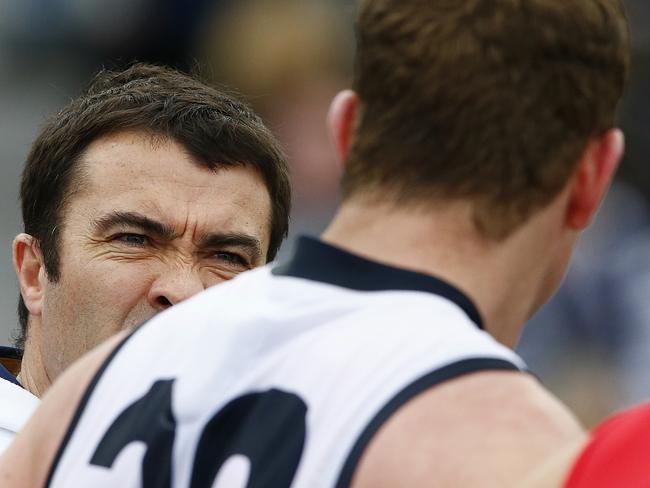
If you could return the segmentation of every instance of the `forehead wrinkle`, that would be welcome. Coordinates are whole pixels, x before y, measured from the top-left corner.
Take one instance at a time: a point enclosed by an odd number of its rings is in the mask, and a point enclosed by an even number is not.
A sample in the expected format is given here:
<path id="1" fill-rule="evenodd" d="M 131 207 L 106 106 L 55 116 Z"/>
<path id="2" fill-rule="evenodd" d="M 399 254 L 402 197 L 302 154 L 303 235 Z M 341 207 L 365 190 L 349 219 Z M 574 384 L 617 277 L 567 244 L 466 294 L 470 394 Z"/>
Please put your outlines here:
<path id="1" fill-rule="evenodd" d="M 260 209 L 250 209 L 247 191 L 240 194 L 232 188 L 240 182 L 241 175 L 234 179 L 212 180 L 209 175 L 228 175 L 231 167 L 224 167 L 212 170 L 197 163 L 176 140 L 163 137 L 146 137 L 139 140 L 136 134 L 132 145 L 141 147 L 140 140 L 144 143 L 145 156 L 152 156 L 148 151 L 164 150 L 170 143 L 176 147 L 169 147 L 171 153 L 178 149 L 187 159 L 182 157 L 173 165 L 166 160 L 161 172 L 155 170 L 157 164 L 151 165 L 149 160 L 142 166 L 136 161 L 140 152 L 122 152 L 124 139 L 111 136 L 98 139 L 100 151 L 95 158 L 89 159 L 87 150 L 83 155 L 83 170 L 88 176 L 88 184 L 83 189 L 100 198 L 102 190 L 103 177 L 115 179 L 118 190 L 112 197 L 106 195 L 99 203 L 105 211 L 137 212 L 164 223 L 183 234 L 191 233 L 191 240 L 198 242 L 207 234 L 218 232 L 241 233 L 260 237 L 265 230 L 256 225 L 256 215 Z M 252 176 L 265 192 L 266 198 L 270 197 L 264 180 L 258 172 L 245 175 L 247 186 L 251 184 L 248 179 Z M 271 227 L 273 211 L 272 205 L 270 201 L 264 212 L 264 225 Z M 197 178 L 193 171 L 188 175 L 182 169 L 188 163 L 203 172 L 203 176 Z M 174 187 L 183 188 L 180 195 L 171 193 Z M 115 206 L 106 198 L 120 197 L 122 203 L 115 198 Z M 219 199 L 219 193 L 228 193 L 224 201 Z M 151 194 L 150 189 L 157 189 L 159 193 Z M 110 207 L 106 208 L 106 201 Z"/>
<path id="2" fill-rule="evenodd" d="M 178 237 L 173 228 L 166 223 L 139 212 L 126 212 L 115 211 L 107 213 L 94 221 L 93 225 L 96 231 L 105 232 L 113 228 L 121 225 L 126 226 L 130 226 L 143 229 L 163 237 L 170 239 L 174 239 Z"/>
<path id="3" fill-rule="evenodd" d="M 203 218 L 199 215 L 192 217 L 191 214 L 191 210 L 188 208 L 185 215 L 185 221 L 183 225 L 182 233 L 183 235 L 188 234 L 188 239 L 200 248 L 202 244 L 209 236 L 226 232 L 230 233 L 231 229 L 226 228 L 230 222 L 232 216 L 229 214 L 225 220 L 221 214 L 219 221 L 209 221 L 208 217 Z M 215 215 L 213 212 L 211 216 Z"/>
<path id="4" fill-rule="evenodd" d="M 179 209 L 178 201 L 175 205 L 176 209 L 164 211 L 156 202 L 148 201 L 143 205 L 155 210 L 150 212 L 139 210 L 134 213 L 141 214 L 159 222 L 169 230 L 169 236 L 176 240 L 191 242 L 199 247 L 212 236 L 221 235 L 235 236 L 240 235 L 249 237 L 257 240 L 254 229 L 249 229 L 241 225 L 240 212 L 228 212 L 226 206 L 219 206 L 221 212 L 206 212 L 198 208 L 193 210 L 191 202 L 182 202 L 183 209 Z M 180 216 L 183 211 L 184 217 Z"/>

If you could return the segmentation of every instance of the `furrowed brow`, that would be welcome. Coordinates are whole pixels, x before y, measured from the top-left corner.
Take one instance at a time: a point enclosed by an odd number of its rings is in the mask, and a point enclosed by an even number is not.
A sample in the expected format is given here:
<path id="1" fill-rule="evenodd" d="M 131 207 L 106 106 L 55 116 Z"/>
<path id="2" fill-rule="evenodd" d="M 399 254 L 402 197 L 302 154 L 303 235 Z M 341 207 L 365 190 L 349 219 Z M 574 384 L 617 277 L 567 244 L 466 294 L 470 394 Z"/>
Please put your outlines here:
<path id="1" fill-rule="evenodd" d="M 169 226 L 137 212 L 111 212 L 95 221 L 94 226 L 95 230 L 101 233 L 107 232 L 116 227 L 126 227 L 140 229 L 149 234 L 157 237 L 170 240 L 176 237 L 174 230 Z"/>
<path id="2" fill-rule="evenodd" d="M 213 233 L 205 236 L 200 240 L 200 247 L 205 248 L 215 248 L 225 246 L 230 246 L 244 249 L 254 258 L 260 258 L 262 254 L 260 241 L 256 238 L 247 234 L 233 233 Z"/>

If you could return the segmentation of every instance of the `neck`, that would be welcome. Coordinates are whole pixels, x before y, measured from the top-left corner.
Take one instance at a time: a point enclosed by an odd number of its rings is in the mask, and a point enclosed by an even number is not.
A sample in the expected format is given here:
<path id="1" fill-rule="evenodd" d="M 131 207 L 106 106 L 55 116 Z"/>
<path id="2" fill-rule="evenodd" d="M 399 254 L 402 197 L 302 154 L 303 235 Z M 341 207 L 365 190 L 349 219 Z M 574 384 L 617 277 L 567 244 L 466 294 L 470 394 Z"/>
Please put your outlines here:
<path id="1" fill-rule="evenodd" d="M 472 220 L 471 207 L 468 203 L 447 204 L 442 208 L 427 209 L 399 208 L 364 201 L 348 201 L 342 206 L 332 223 L 322 236 L 323 240 L 375 261 L 435 276 L 446 281 L 466 294 L 476 305 L 482 317 L 486 330 L 499 341 L 510 347 L 514 347 L 525 322 L 549 295 L 549 263 L 544 261 L 544 256 L 549 256 L 549 225 L 526 225 L 502 242 L 490 241 L 478 235 Z"/>
<path id="2" fill-rule="evenodd" d="M 28 336 L 25 344 L 25 348 L 21 366 L 21 370 L 18 379 L 24 388 L 36 396 L 41 397 L 50 386 L 51 382 L 43 363 L 40 348 L 40 343 L 38 340 L 38 328 L 31 323 L 28 328 Z"/>

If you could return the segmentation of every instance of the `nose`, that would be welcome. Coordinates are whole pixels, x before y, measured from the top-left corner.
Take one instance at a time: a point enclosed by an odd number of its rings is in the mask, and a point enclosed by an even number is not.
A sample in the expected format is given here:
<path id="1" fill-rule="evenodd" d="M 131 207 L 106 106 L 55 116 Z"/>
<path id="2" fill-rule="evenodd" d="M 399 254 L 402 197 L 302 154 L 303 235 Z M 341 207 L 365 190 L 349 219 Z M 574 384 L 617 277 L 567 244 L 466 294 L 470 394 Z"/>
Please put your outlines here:
<path id="1" fill-rule="evenodd" d="M 192 271 L 170 270 L 168 273 L 162 274 L 153 282 L 148 295 L 148 300 L 151 306 L 158 311 L 162 311 L 187 299 L 203 290 L 205 288 L 198 273 Z"/>

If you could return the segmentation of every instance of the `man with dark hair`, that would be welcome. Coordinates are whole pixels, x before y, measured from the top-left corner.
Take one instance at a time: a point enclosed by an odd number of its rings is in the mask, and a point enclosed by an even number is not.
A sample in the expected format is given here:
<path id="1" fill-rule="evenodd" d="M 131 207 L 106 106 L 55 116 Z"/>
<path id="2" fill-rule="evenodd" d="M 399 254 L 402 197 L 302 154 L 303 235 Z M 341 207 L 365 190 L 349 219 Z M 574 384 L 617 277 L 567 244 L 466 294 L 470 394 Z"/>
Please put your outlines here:
<path id="1" fill-rule="evenodd" d="M 111 335 L 132 328 L 195 293 L 272 260 L 287 233 L 290 198 L 288 174 L 283 152 L 259 118 L 241 103 L 187 75 L 162 67 L 138 64 L 122 71 L 103 71 L 95 77 L 86 92 L 49 120 L 36 139 L 26 161 L 21 187 L 24 232 L 14 240 L 14 262 L 21 289 L 19 313 L 24 353 L 19 379 L 23 386 L 35 395 L 40 396 L 70 363 Z"/>
<path id="2" fill-rule="evenodd" d="M 120 334 L 73 366 L 6 454 L 0 472 L 4 486 L 183 487 L 235 486 L 312 487 L 519 487 L 541 461 L 584 435 L 577 421 L 526 371 L 523 362 L 510 350 L 527 318 L 553 293 L 563 275 L 578 236 L 593 217 L 623 153 L 623 136 L 613 123 L 630 61 L 627 23 L 619 0 L 430 0 L 363 0 L 360 5 L 355 90 L 342 93 L 333 102 L 328 121 L 344 168 L 342 206 L 320 241 L 303 238 L 288 264 L 249 272 L 164 313 L 131 335 Z"/>

